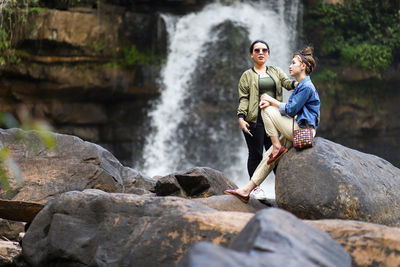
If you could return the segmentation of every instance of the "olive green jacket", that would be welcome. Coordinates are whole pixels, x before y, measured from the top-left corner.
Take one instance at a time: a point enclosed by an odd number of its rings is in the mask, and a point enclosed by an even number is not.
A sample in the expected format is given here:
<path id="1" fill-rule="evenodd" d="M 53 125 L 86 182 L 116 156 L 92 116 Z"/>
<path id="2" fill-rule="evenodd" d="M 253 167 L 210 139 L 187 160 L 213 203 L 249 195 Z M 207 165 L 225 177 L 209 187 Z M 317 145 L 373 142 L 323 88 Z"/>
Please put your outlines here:
<path id="1" fill-rule="evenodd" d="M 259 76 L 253 68 L 251 68 L 244 72 L 241 77 L 239 83 L 238 87 L 239 99 L 239 105 L 237 111 L 238 117 L 243 117 L 247 122 L 251 122 L 256 123 L 258 115 L 258 107 L 260 99 L 259 92 Z M 282 86 L 289 90 L 294 89 L 294 85 L 295 81 L 288 78 L 286 74 L 278 67 L 272 66 L 267 66 L 266 69 L 267 74 L 272 78 L 275 84 L 275 96 L 278 101 L 282 101 L 283 97 Z"/>

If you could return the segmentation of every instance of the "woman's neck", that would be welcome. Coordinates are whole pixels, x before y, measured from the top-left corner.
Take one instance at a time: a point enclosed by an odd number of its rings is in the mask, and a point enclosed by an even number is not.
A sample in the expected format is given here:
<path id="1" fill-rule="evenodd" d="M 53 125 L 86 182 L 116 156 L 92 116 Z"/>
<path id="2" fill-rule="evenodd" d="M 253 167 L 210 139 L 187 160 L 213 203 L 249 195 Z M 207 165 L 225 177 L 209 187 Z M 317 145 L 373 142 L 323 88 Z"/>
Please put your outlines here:
<path id="1" fill-rule="evenodd" d="M 260 64 L 262 65 L 256 64 L 255 63 L 254 68 L 258 73 L 263 72 L 267 71 L 266 70 L 266 64 Z"/>
<path id="2" fill-rule="evenodd" d="M 304 72 L 302 73 L 301 73 L 295 77 L 297 82 L 299 83 L 307 76 L 305 72 Z"/>

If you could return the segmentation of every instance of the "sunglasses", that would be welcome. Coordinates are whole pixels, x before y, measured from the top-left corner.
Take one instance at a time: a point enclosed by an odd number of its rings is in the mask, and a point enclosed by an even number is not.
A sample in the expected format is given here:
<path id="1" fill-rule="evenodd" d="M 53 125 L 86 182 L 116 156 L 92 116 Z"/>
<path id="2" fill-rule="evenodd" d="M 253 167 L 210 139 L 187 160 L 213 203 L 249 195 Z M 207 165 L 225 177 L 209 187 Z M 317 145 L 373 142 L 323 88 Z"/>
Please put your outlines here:
<path id="1" fill-rule="evenodd" d="M 266 48 L 261 49 L 257 48 L 255 50 L 254 48 L 254 53 L 259 54 L 261 51 L 263 54 L 267 54 L 268 53 L 268 49 Z"/>

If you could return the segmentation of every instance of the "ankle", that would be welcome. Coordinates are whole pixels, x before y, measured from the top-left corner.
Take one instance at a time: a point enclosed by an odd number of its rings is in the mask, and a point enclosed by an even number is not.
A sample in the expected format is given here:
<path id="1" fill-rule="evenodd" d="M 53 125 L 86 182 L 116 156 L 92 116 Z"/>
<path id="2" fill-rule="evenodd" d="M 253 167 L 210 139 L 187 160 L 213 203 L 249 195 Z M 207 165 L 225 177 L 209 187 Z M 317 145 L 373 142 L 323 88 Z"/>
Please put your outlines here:
<path id="1" fill-rule="evenodd" d="M 279 151 L 281 147 L 281 144 L 275 144 L 277 145 L 273 145 L 273 150 L 275 151 Z"/>

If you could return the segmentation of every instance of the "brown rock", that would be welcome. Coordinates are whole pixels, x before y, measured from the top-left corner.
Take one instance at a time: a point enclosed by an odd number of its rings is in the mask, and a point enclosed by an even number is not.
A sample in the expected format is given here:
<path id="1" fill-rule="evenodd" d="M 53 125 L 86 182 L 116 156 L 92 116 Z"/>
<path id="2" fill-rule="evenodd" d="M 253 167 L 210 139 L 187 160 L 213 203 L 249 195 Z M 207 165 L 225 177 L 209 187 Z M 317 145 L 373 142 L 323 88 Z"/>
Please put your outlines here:
<path id="1" fill-rule="evenodd" d="M 89 188 L 94 188 L 109 192 L 121 192 L 125 190 L 129 190 L 130 187 L 141 188 L 146 190 L 154 187 L 155 183 L 151 178 L 145 177 L 138 172 L 129 168 L 122 166 L 119 162 L 110 152 L 95 144 L 85 141 L 73 136 L 58 134 L 50 134 L 55 138 L 56 146 L 54 150 L 45 148 L 37 137 L 34 132 L 25 132 L 19 129 L 11 129 L 7 130 L 0 130 L 0 144 L 8 148 L 11 156 L 15 161 L 19 167 L 22 173 L 23 183 L 19 184 L 13 177 L 13 174 L 9 172 L 11 190 L 13 194 L 12 200 L 17 201 L 25 201 L 34 202 L 42 204 L 64 192 L 75 190 L 83 190 Z M 4 199 L 8 198 L 3 188 L 0 195 Z M 17 139 L 22 135 L 27 135 L 21 140 Z"/>
<path id="2" fill-rule="evenodd" d="M 26 23 L 25 31 L 23 35 L 25 39 L 36 40 L 49 40 L 61 43 L 66 43 L 75 47 L 96 46 L 96 42 L 100 40 L 111 47 L 117 45 L 114 33 L 118 32 L 119 26 L 122 20 L 119 16 L 115 17 L 113 21 L 102 20 L 94 11 L 91 13 L 75 12 L 55 10 L 48 9 L 44 12 L 35 14 L 29 18 L 29 23 Z"/>
<path id="3" fill-rule="evenodd" d="M 58 101 L 53 101 L 49 106 L 49 113 L 51 113 L 52 119 L 57 123 L 63 123 L 86 124 L 98 124 L 107 122 L 107 117 L 105 108 L 101 104 L 89 103 L 62 103 Z"/>
<path id="4" fill-rule="evenodd" d="M 203 240 L 211 241 L 218 244 L 227 245 L 242 229 L 254 214 L 239 212 L 221 212 L 184 198 L 141 196 L 130 194 L 106 193 L 102 191 L 90 189 L 82 192 L 75 191 L 66 193 L 48 203 L 44 209 L 36 217 L 29 228 L 22 242 L 24 258 L 33 266 L 45 266 L 53 262 L 70 264 L 96 265 L 131 266 L 133 262 L 137 266 L 173 266 L 194 243 Z"/>
<path id="5" fill-rule="evenodd" d="M 178 267 L 201 266 L 230 266 L 234 267 L 253 266 L 262 266 L 275 267 L 288 266 L 292 267 L 315 266 L 338 266 L 343 267 L 351 265 L 351 258 L 343 248 L 325 232 L 320 230 L 305 223 L 289 213 L 279 209 L 271 208 L 259 212 L 250 220 L 246 226 L 234 240 L 230 245 L 228 249 L 209 242 L 200 242 L 193 246 L 181 261 Z"/>
<path id="6" fill-rule="evenodd" d="M 7 238 L 8 240 L 15 241 L 20 241 L 20 233 L 24 232 L 25 230 L 25 223 L 23 222 L 8 220 L 4 219 L 0 219 L 0 236 Z"/>
<path id="7" fill-rule="evenodd" d="M 236 188 L 238 187 L 222 173 L 211 168 L 205 167 L 196 167 L 185 171 L 177 172 L 158 179 L 155 189 L 157 195 L 165 196 L 166 195 L 173 195 L 191 198 L 206 197 L 214 195 L 220 195 L 224 194 L 224 190 L 231 188 Z"/>
<path id="8" fill-rule="evenodd" d="M 16 221 L 31 222 L 37 214 L 42 210 L 43 206 L 42 204 L 20 201 L 12 201 L 8 200 L 0 199 L 0 218 Z"/>
<path id="9" fill-rule="evenodd" d="M 400 266 L 400 229 L 398 228 L 370 223 L 346 220 L 320 220 L 316 221 L 304 221 L 327 232 L 340 244 L 345 248 L 352 258 L 353 266 Z"/>

